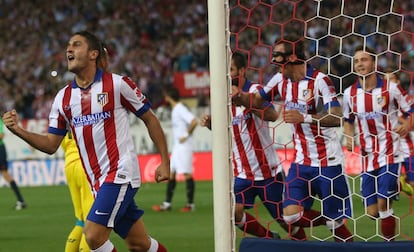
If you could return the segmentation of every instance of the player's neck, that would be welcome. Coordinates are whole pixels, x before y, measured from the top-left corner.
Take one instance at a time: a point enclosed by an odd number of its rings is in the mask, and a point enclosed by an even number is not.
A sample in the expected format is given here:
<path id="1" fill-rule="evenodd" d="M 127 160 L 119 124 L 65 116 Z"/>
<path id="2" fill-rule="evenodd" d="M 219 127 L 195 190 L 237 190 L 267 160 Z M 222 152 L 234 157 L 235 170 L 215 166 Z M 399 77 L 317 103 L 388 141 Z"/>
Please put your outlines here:
<path id="1" fill-rule="evenodd" d="M 377 78 L 376 74 L 372 74 L 364 77 L 360 77 L 359 80 L 363 89 L 366 91 L 370 91 L 376 87 L 377 85 Z"/>
<path id="2" fill-rule="evenodd" d="M 292 71 L 290 79 L 294 82 L 298 82 L 304 79 L 306 75 L 306 66 L 305 64 L 302 64 L 298 65 L 292 65 L 291 67 L 293 68 Z"/>
<path id="3" fill-rule="evenodd" d="M 171 108 L 174 108 L 179 102 L 172 100 L 170 102 Z"/>
<path id="4" fill-rule="evenodd" d="M 84 88 L 88 87 L 89 85 L 93 83 L 95 77 L 96 71 L 96 67 L 94 68 L 88 67 L 84 69 L 81 72 L 76 74 L 76 82 L 79 87 Z"/>

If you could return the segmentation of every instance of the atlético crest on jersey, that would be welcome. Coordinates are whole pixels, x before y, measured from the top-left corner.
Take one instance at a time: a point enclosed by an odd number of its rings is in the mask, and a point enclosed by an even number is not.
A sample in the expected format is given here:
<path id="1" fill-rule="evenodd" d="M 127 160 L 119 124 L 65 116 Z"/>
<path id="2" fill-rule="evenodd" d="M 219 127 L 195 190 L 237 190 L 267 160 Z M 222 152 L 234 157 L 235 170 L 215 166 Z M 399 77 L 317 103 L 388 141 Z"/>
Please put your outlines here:
<path id="1" fill-rule="evenodd" d="M 312 90 L 310 89 L 304 89 L 302 92 L 302 96 L 303 100 L 307 101 L 308 100 L 311 98 L 312 98 Z"/>
<path id="2" fill-rule="evenodd" d="M 377 99 L 377 103 L 380 107 L 384 107 L 386 104 L 386 97 L 384 96 L 378 96 Z"/>
<path id="3" fill-rule="evenodd" d="M 101 93 L 97 94 L 97 101 L 101 106 L 105 106 L 108 102 L 108 93 L 104 92 L 106 93 Z"/>

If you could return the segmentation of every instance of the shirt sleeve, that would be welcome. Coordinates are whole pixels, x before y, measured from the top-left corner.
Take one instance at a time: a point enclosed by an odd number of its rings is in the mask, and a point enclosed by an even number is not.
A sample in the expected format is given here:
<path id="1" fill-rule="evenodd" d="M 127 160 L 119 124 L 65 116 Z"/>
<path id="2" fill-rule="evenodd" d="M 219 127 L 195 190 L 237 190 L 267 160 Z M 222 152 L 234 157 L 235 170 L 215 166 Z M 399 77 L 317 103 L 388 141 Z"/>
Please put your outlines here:
<path id="1" fill-rule="evenodd" d="M 183 104 L 180 108 L 180 109 L 179 113 L 182 119 L 188 124 L 190 124 L 193 120 L 195 117 L 189 109 L 184 105 Z"/>
<path id="2" fill-rule="evenodd" d="M 252 94 L 259 93 L 260 93 L 262 89 L 263 91 L 263 86 L 259 84 L 255 84 L 251 85 L 251 86 L 249 90 L 249 93 L 254 93 Z M 275 99 L 269 100 L 266 99 L 263 105 L 265 107 L 273 107 L 272 103 L 270 102 Z"/>
<path id="3" fill-rule="evenodd" d="M 339 100 L 338 102 L 337 96 L 334 85 L 333 84 L 331 80 L 327 75 L 324 74 L 320 77 L 316 79 L 316 84 L 318 88 L 320 94 L 321 94 L 325 110 L 328 110 L 330 106 L 331 107 L 339 107 L 340 105 Z"/>
<path id="4" fill-rule="evenodd" d="M 67 132 L 68 126 L 67 127 L 67 122 L 65 118 L 61 112 L 60 107 L 62 104 L 63 91 L 59 92 L 55 98 L 51 108 L 51 110 L 49 114 L 49 126 L 48 133 L 64 136 Z"/>
<path id="5" fill-rule="evenodd" d="M 354 119 L 353 115 L 351 113 L 350 90 L 351 86 L 344 91 L 343 99 L 343 103 L 342 107 L 343 111 L 343 115 L 344 119 L 348 122 L 353 123 Z"/>
<path id="6" fill-rule="evenodd" d="M 268 82 L 263 88 L 259 90 L 259 92 L 263 99 L 267 100 L 268 101 L 273 101 L 279 92 L 278 91 L 278 86 L 283 83 L 283 77 L 281 73 L 276 73 Z"/>
<path id="7" fill-rule="evenodd" d="M 403 114 L 406 118 L 409 114 L 414 112 L 414 106 L 412 98 L 403 90 L 401 86 L 395 83 L 389 83 L 392 87 L 393 92 L 394 100 L 399 106 L 400 110 Z"/>
<path id="8" fill-rule="evenodd" d="M 121 83 L 121 88 L 120 86 L 121 94 L 121 101 L 123 106 L 128 110 L 132 112 L 138 117 L 140 116 L 149 110 L 150 110 L 151 106 L 150 102 L 133 81 L 128 77 L 123 77 Z"/>

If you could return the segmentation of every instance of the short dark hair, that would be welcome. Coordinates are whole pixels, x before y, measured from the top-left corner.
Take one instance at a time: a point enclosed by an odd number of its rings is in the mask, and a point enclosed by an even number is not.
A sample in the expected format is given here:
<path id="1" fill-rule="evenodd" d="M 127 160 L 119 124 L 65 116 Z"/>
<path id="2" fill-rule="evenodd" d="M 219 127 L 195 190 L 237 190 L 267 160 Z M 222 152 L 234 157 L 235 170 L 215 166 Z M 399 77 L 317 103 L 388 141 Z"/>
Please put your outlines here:
<path id="1" fill-rule="evenodd" d="M 368 53 L 373 59 L 374 60 L 375 60 L 375 56 L 373 55 L 377 55 L 376 54 L 373 48 L 368 46 L 360 45 L 359 45 L 355 47 L 354 54 L 359 51 L 363 51 Z"/>
<path id="2" fill-rule="evenodd" d="M 99 52 L 98 56 L 96 60 L 97 66 L 103 57 L 106 57 L 106 53 L 104 49 L 104 43 L 96 36 L 90 32 L 85 30 L 84 31 L 80 31 L 73 34 L 75 35 L 79 35 L 85 38 L 86 38 L 89 49 L 90 50 L 96 50 Z"/>
<path id="3" fill-rule="evenodd" d="M 238 52 L 234 52 L 232 55 L 232 61 L 233 59 L 235 66 L 238 68 L 236 69 L 246 68 L 247 64 L 246 66 L 246 59 L 244 55 Z"/>
<path id="4" fill-rule="evenodd" d="M 172 86 L 170 87 L 168 87 L 164 89 L 164 95 L 171 97 L 174 101 L 178 101 L 180 100 L 180 96 L 179 91 L 178 89 Z"/>
<path id="5" fill-rule="evenodd" d="M 284 44 L 285 46 L 285 50 L 286 56 L 292 55 L 295 54 L 299 60 L 305 61 L 306 60 L 305 51 L 305 43 L 303 37 L 296 36 L 290 35 L 288 35 L 283 37 L 276 40 L 274 44 L 276 45 L 280 44 Z"/>

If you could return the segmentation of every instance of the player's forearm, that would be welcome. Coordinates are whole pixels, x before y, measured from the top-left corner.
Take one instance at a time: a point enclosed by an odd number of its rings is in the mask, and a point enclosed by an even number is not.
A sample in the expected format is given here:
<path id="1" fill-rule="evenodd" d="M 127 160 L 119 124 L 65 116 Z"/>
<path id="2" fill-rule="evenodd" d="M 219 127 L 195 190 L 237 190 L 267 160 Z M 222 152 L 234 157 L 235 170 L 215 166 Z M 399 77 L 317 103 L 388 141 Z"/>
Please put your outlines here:
<path id="1" fill-rule="evenodd" d="M 52 154 L 56 152 L 59 146 L 55 144 L 51 141 L 50 140 L 49 136 L 28 131 L 20 127 L 16 127 L 12 132 L 17 136 L 36 149 L 40 151 L 44 152 L 48 154 Z"/>
<path id="2" fill-rule="evenodd" d="M 328 112 L 324 112 L 312 115 L 313 122 L 325 127 L 337 127 L 341 126 L 342 118 L 342 112 L 340 107 L 331 107 Z"/>
<path id="3" fill-rule="evenodd" d="M 409 119 L 408 117 L 410 127 L 410 131 L 413 131 L 414 129 L 414 113 L 410 113 Z"/>
<path id="4" fill-rule="evenodd" d="M 319 124 L 320 126 L 329 127 L 339 127 L 341 124 L 341 117 L 339 117 L 339 116 L 326 113 L 321 113 L 323 114 L 316 114 L 312 115 L 312 123 Z"/>
<path id="5" fill-rule="evenodd" d="M 149 133 L 149 135 L 151 139 L 155 145 L 161 157 L 163 163 L 169 163 L 169 157 L 167 144 L 164 132 L 162 128 L 158 119 L 153 114 L 146 120 L 144 120 L 144 124 L 145 123 Z"/>
<path id="6" fill-rule="evenodd" d="M 346 121 L 344 121 L 343 128 L 344 135 L 346 142 L 346 146 L 349 151 L 352 151 L 354 146 L 355 129 L 354 125 Z"/>
<path id="7" fill-rule="evenodd" d="M 188 135 L 192 135 L 193 131 L 194 131 L 198 124 L 198 120 L 197 119 L 193 119 L 188 129 Z"/>
<path id="8" fill-rule="evenodd" d="M 167 144 L 165 136 L 163 131 L 161 127 L 158 128 L 160 129 L 153 131 L 150 135 L 150 136 L 156 147 L 161 157 L 162 163 L 166 165 L 166 167 L 169 167 L 169 156 Z"/>
<path id="9" fill-rule="evenodd" d="M 271 107 L 266 107 L 262 109 L 251 109 L 251 110 L 253 113 L 264 121 L 276 121 L 279 115 L 275 109 Z"/>
<path id="10" fill-rule="evenodd" d="M 243 106 L 250 109 L 261 109 L 265 107 L 265 102 L 263 98 L 257 93 L 239 92 L 232 96 L 232 101 L 235 105 L 242 106 Z"/>

